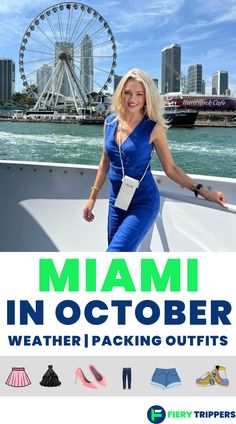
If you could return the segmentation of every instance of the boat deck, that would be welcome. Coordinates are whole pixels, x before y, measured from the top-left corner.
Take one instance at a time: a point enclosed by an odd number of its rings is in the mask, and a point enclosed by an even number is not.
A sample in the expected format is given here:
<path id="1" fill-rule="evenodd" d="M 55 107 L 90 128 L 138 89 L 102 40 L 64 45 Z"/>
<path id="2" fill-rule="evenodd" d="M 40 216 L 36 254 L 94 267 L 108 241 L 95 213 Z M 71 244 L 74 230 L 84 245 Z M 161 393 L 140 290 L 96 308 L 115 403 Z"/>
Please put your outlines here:
<path id="1" fill-rule="evenodd" d="M 95 219 L 94 223 L 88 223 L 82 219 L 82 211 L 95 177 L 97 167 L 93 166 L 41 163 L 17 162 L 1 161 L 0 166 L 0 192 L 1 208 L 0 231 L 0 251 L 105 251 L 107 246 L 106 233 L 109 189 L 109 183 L 105 184 L 94 209 Z M 174 183 L 161 172 L 152 172 L 159 187 L 161 195 L 161 210 L 152 228 L 139 247 L 139 251 L 236 251 L 236 211 L 224 208 L 200 198 L 195 198 L 192 193 Z M 193 176 L 199 182 L 203 183 L 206 187 L 224 191 L 230 204 L 236 203 L 236 179 Z"/>

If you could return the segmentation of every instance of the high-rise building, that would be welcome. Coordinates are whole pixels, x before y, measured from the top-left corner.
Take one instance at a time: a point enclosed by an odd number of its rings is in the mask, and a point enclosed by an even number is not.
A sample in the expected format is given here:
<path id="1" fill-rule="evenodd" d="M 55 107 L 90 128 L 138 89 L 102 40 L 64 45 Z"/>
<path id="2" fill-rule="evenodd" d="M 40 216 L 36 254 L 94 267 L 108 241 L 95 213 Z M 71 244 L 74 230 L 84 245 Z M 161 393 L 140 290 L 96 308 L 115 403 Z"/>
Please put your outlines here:
<path id="1" fill-rule="evenodd" d="M 205 96 L 206 90 L 206 85 L 205 80 L 202 80 L 202 94 L 204 94 Z"/>
<path id="2" fill-rule="evenodd" d="M 200 64 L 197 64 L 189 66 L 188 71 L 188 84 L 187 82 L 188 92 L 191 93 L 195 93 L 202 94 L 202 65 Z"/>
<path id="3" fill-rule="evenodd" d="M 228 90 L 228 71 L 216 71 L 212 76 L 212 94 L 218 95 L 222 95 L 226 94 L 226 90 Z"/>
<path id="4" fill-rule="evenodd" d="M 52 74 L 52 67 L 47 65 L 44 65 L 38 69 L 37 72 L 37 89 L 39 94 L 41 94 L 46 86 Z"/>
<path id="5" fill-rule="evenodd" d="M 172 44 L 171 46 L 165 47 L 162 51 L 162 82 L 161 93 L 164 94 L 171 92 L 180 92 L 181 68 L 181 46 L 178 44 Z"/>
<path id="6" fill-rule="evenodd" d="M 153 81 L 156 87 L 156 88 L 158 92 L 158 79 L 154 78 L 153 77 Z"/>
<path id="7" fill-rule="evenodd" d="M 4 58 L 0 58 L 0 101 L 3 102 L 11 102 L 12 98 L 12 96 L 15 92 L 15 62 L 10 59 Z"/>
<path id="8" fill-rule="evenodd" d="M 94 68 L 93 53 L 93 43 L 89 35 L 85 35 L 83 38 L 81 45 L 81 51 L 80 76 L 80 80 L 82 87 L 82 88 L 85 92 L 86 93 L 92 92 L 93 90 Z"/>
<path id="9" fill-rule="evenodd" d="M 61 60 L 61 66 L 65 66 L 65 62 L 67 62 L 72 71 L 74 70 L 74 43 L 70 42 L 56 42 L 55 45 L 55 67 L 59 61 L 57 60 Z M 70 87 L 70 83 L 73 83 L 73 77 L 70 82 L 69 84 L 69 82 L 67 74 L 65 70 L 64 69 L 64 73 L 62 81 L 60 83 L 60 88 L 59 93 L 67 97 L 71 97 L 72 95 L 71 89 Z M 61 68 L 60 69 L 59 67 L 58 72 L 55 73 L 54 78 L 55 79 L 54 84 L 54 90 L 58 91 L 58 83 L 60 78 L 60 74 Z M 71 75 L 71 72 L 69 72 L 69 75 Z"/>
<path id="10" fill-rule="evenodd" d="M 114 93 L 116 89 L 119 84 L 120 80 L 121 82 L 122 76 L 114 75 Z"/>

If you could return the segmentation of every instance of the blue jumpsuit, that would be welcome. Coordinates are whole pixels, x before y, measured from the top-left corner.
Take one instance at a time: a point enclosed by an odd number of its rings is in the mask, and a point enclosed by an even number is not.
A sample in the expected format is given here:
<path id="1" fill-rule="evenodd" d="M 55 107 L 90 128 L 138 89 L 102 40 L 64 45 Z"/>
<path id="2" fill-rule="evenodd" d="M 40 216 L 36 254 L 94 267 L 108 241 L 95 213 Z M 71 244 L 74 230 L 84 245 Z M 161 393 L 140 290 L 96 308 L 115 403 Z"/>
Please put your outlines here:
<path id="1" fill-rule="evenodd" d="M 118 122 L 115 115 L 109 115 L 106 120 L 105 143 L 105 150 L 110 160 L 110 168 L 107 176 L 111 183 L 108 216 L 108 247 L 107 251 L 120 252 L 127 252 L 136 251 L 138 246 L 152 225 L 158 213 L 160 205 L 160 198 L 158 189 L 151 172 L 150 165 L 145 176 L 137 188 L 127 211 L 114 206 L 114 204 L 122 182 L 122 170 L 119 152 L 119 148 L 115 140 L 115 133 Z M 121 149 L 125 175 L 140 180 L 142 177 L 147 166 L 151 159 L 153 144 L 150 144 L 150 135 L 156 123 L 148 118 L 144 118 L 134 129 L 122 144 Z"/>

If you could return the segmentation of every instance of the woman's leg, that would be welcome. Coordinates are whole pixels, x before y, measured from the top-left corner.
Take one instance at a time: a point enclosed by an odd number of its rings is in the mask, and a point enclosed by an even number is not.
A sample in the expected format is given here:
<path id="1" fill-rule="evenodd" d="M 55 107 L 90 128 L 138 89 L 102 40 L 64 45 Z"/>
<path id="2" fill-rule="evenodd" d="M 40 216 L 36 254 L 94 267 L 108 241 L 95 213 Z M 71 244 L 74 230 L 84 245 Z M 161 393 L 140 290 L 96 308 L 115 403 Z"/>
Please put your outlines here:
<path id="1" fill-rule="evenodd" d="M 120 216 L 116 216 L 116 220 L 112 215 L 113 228 L 109 233 L 109 245 L 107 251 L 114 252 L 129 252 L 136 251 L 138 246 L 150 228 L 156 218 L 159 208 L 159 204 L 156 209 L 149 209 L 143 205 L 139 207 L 133 207 L 129 212 L 123 211 L 125 214 L 117 214 Z"/>
<path id="2" fill-rule="evenodd" d="M 109 203 L 108 222 L 108 244 L 109 246 L 114 236 L 118 230 L 120 226 L 126 217 L 127 215 L 127 211 L 125 211 L 114 206 L 115 205 L 111 202 Z"/>

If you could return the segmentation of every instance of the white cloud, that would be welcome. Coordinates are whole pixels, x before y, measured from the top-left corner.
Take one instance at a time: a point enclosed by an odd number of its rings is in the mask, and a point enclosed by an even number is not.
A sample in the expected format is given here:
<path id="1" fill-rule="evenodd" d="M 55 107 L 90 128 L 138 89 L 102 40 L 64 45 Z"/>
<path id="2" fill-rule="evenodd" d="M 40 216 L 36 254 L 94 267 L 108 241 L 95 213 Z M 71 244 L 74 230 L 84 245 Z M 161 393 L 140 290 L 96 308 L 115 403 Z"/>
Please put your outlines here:
<path id="1" fill-rule="evenodd" d="M 224 56 L 224 50 L 222 49 L 217 48 L 213 48 L 204 53 L 205 62 L 207 60 L 212 60 L 218 58 L 222 61 L 222 57 Z"/>
<path id="2" fill-rule="evenodd" d="M 236 21 L 236 4 L 235 0 L 227 0 L 226 2 L 214 0 L 195 0 L 195 10 L 200 11 L 201 19 L 195 11 L 195 19 L 194 23 L 188 24 L 178 29 L 178 31 L 182 31 L 187 32 L 193 30 L 195 31 L 202 28 Z"/>
<path id="3" fill-rule="evenodd" d="M 201 14 L 210 15 L 208 16 L 220 15 L 226 13 L 231 13 L 232 9 L 234 9 L 235 5 L 235 0 L 228 0 L 224 2 L 225 1 L 219 0 L 196 0 L 194 1 L 196 10 L 200 10 Z"/>
<path id="4" fill-rule="evenodd" d="M 21 40 L 28 25 L 28 21 L 21 20 L 15 19 L 15 21 L 13 17 L 6 17 L 5 20 L 1 19 L 0 32 L 0 47 L 2 51 L 9 51 L 9 53 L 12 49 L 19 49 L 19 47 Z M 9 28 L 11 28 L 10 32 Z"/>
<path id="5" fill-rule="evenodd" d="M 13 18 L 15 14 L 23 13 L 28 14 L 30 10 L 39 8 L 38 9 L 38 13 L 40 13 L 43 9 L 45 5 L 45 9 L 46 8 L 50 5 L 49 4 L 48 0 L 32 0 L 20 0 L 8 0 L 10 1 L 5 0 L 1 0 L 0 5 L 0 15 L 12 15 Z M 35 17 L 34 15 L 33 18 Z"/>
<path id="6" fill-rule="evenodd" d="M 144 47 L 150 46 L 152 41 L 152 39 L 150 38 L 148 39 L 146 38 L 142 40 L 135 40 L 129 43 L 124 43 L 119 41 L 117 42 L 117 46 L 119 54 L 125 54 L 128 52 L 134 51 L 137 49 L 141 49 Z"/>
<path id="7" fill-rule="evenodd" d="M 187 64 L 202 63 L 206 79 L 216 70 L 223 66 L 229 71 L 230 82 L 235 85 L 236 81 L 232 75 L 236 65 L 236 57 L 233 52 L 236 36 L 234 31 L 229 35 L 226 30 L 229 26 L 223 24 L 236 21 L 236 0 L 177 0 L 88 0 L 84 2 L 100 13 L 108 22 L 116 39 L 118 50 L 118 60 L 119 68 L 117 72 L 121 72 L 126 65 L 135 62 L 143 69 L 147 67 L 160 78 L 161 49 L 165 46 L 176 42 L 182 45 L 182 56 L 183 70 L 187 69 Z M 61 1 L 59 0 L 0 0 L 0 55 L 10 57 L 17 62 L 19 46 L 24 33 L 29 24 L 42 11 Z"/>
<path id="8" fill-rule="evenodd" d="M 146 3 L 143 2 L 143 0 L 128 0 L 126 7 L 122 8 L 116 8 L 113 15 L 111 18 L 112 25 L 114 29 L 114 32 L 128 32 L 135 31 L 137 32 L 144 29 L 152 27 L 159 27 L 166 25 L 173 16 L 178 13 L 180 9 L 184 4 L 185 0 L 169 0 L 161 1 L 151 0 Z"/>
<path id="9" fill-rule="evenodd" d="M 208 31 L 197 33 L 195 33 L 191 35 L 186 35 L 179 37 L 179 36 L 175 38 L 176 42 L 180 43 L 181 44 L 190 43 L 194 41 L 200 41 L 210 39 L 212 38 L 213 39 L 214 34 L 219 30 L 217 29 L 212 31 Z"/>

